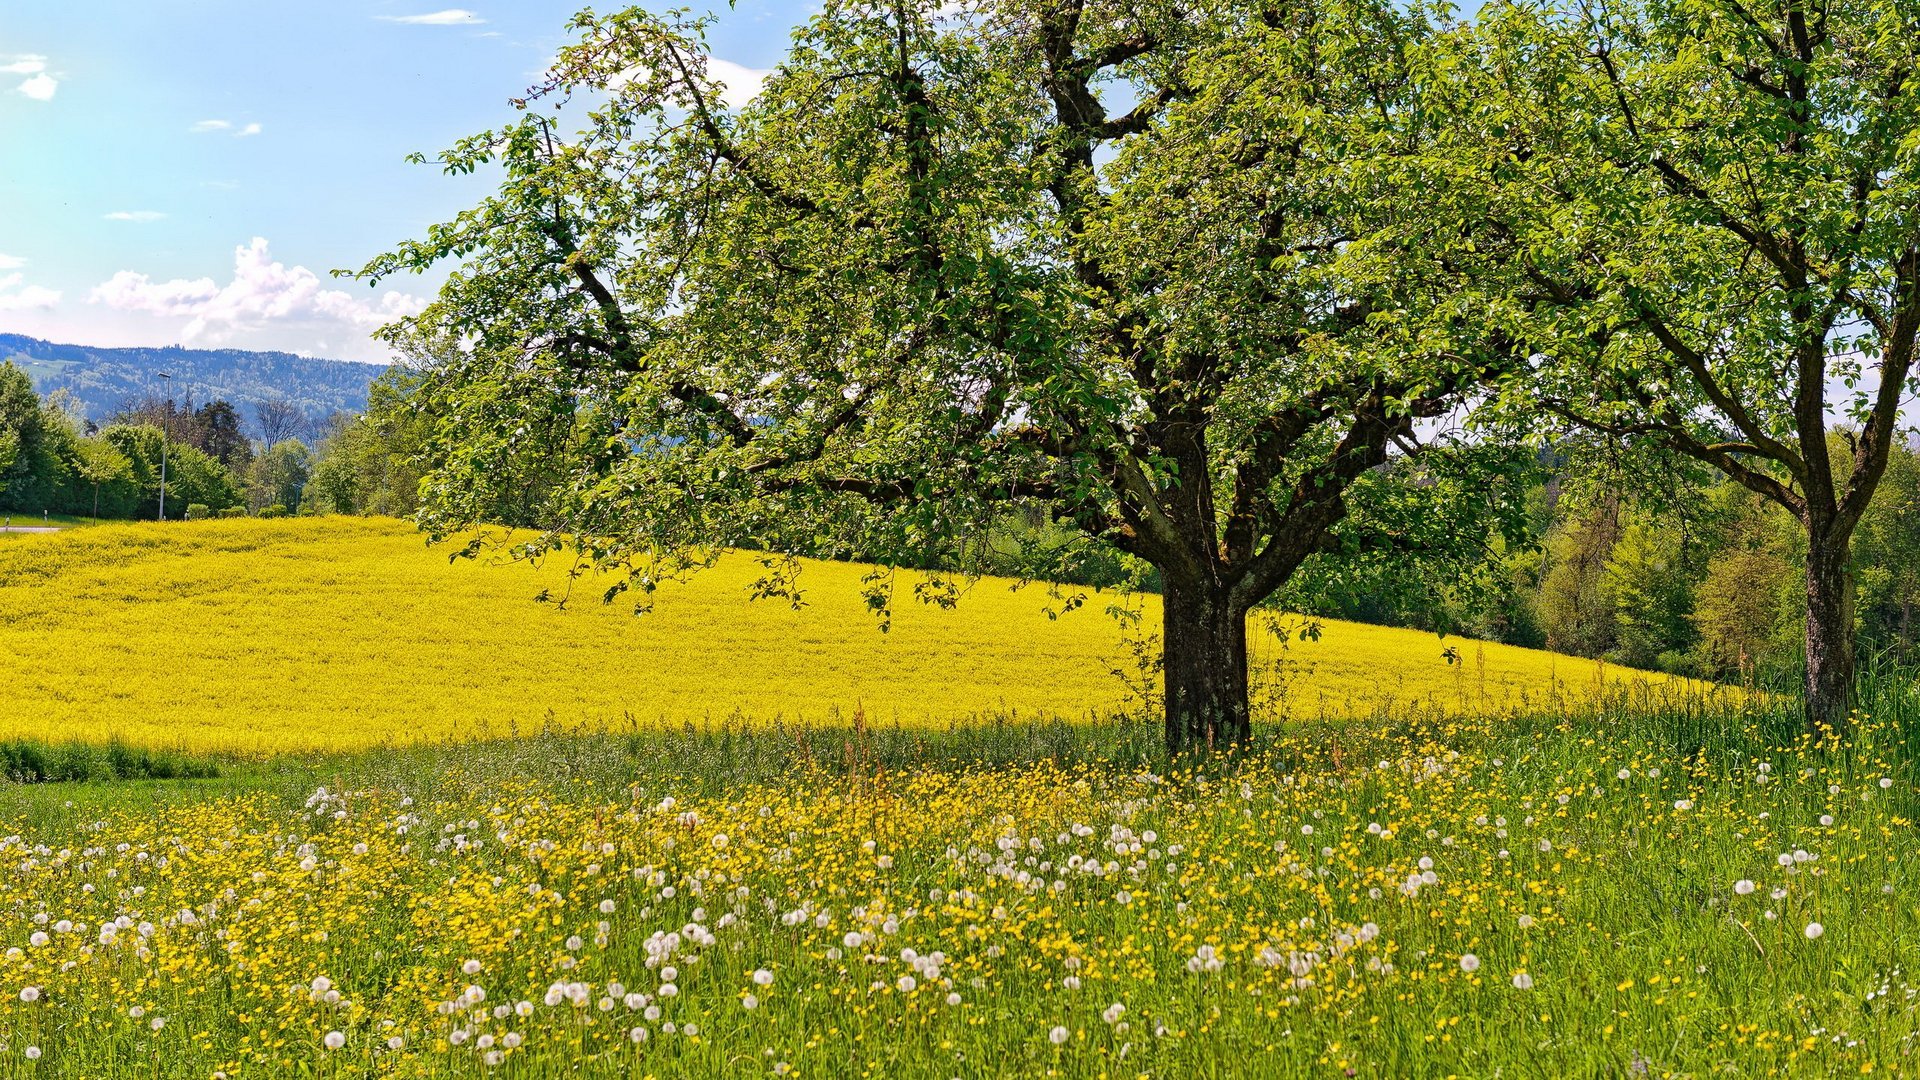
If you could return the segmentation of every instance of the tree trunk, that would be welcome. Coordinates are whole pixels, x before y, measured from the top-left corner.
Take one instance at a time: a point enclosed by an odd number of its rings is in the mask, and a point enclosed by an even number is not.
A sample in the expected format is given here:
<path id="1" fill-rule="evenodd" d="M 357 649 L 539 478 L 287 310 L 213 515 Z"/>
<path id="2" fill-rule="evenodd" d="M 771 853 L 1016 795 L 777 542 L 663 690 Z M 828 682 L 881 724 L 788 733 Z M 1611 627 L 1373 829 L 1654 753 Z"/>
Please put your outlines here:
<path id="1" fill-rule="evenodd" d="M 1164 675 L 1166 738 L 1170 752 L 1219 748 L 1245 742 L 1250 736 L 1246 612 L 1231 601 L 1226 590 L 1204 582 L 1176 582 L 1170 577 L 1164 579 Z"/>
<path id="2" fill-rule="evenodd" d="M 1849 544 L 1844 540 L 1835 541 L 1816 532 L 1810 534 L 1806 565 L 1807 616 L 1805 636 L 1806 668 L 1805 676 L 1806 716 L 1810 730 L 1818 732 L 1823 725 L 1839 733 L 1847 728 L 1855 692 L 1854 608 L 1853 586 L 1849 566 Z"/>
<path id="3" fill-rule="evenodd" d="M 1904 658 L 1911 656 L 1913 645 L 1913 617 L 1915 605 L 1914 601 L 1910 598 L 1903 601 L 1901 605 L 1901 618 L 1899 640 L 1900 655 Z"/>

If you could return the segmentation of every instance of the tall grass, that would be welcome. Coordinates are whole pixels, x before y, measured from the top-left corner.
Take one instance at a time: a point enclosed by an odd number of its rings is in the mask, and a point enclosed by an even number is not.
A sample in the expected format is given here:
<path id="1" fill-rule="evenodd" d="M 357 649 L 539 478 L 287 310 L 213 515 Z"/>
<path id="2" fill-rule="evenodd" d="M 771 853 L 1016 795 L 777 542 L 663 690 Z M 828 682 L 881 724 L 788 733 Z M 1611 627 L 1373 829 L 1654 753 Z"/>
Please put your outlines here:
<path id="1" fill-rule="evenodd" d="M 1872 669 L 1850 732 L 1810 737 L 1790 693 L 1611 694 L 1575 707 L 1469 718 L 1441 709 L 1264 726 L 1243 753 L 1169 762 L 1153 723 L 984 722 L 935 731 L 893 725 L 648 727 L 224 763 L 214 778 L 1 786 L 0 1077 L 159 1075 L 672 1076 L 1820 1076 L 1909 1070 L 1920 1031 L 1920 794 L 1912 764 L 1920 705 L 1910 673 Z"/>

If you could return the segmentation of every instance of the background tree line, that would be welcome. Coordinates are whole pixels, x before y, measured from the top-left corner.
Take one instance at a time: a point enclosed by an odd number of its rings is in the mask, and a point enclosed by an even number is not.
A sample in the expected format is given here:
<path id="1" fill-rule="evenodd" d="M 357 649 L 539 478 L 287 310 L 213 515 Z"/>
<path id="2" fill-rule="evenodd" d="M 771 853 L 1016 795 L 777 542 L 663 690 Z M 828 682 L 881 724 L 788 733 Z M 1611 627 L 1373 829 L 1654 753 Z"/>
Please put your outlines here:
<path id="1" fill-rule="evenodd" d="M 1783 682 L 1804 663 L 1805 534 L 1791 515 L 1736 483 L 1706 475 L 1661 474 L 1672 485 L 1656 493 L 1608 468 L 1577 471 L 1576 461 L 1606 461 L 1604 451 L 1590 446 L 1542 458 L 1544 476 L 1530 488 L 1525 542 L 1517 547 L 1490 543 L 1473 575 L 1476 588 L 1405 589 L 1345 588 L 1304 580 L 1285 600 L 1296 609 L 1333 617 L 1422 628 L 1607 660 L 1625 665 L 1717 679 Z M 1878 495 L 1863 516 L 1852 544 L 1853 619 L 1861 653 L 1906 665 L 1920 658 L 1920 448 L 1909 440 L 1893 446 Z M 1834 434 L 1834 454 L 1845 453 L 1844 433 Z"/>
<path id="2" fill-rule="evenodd" d="M 44 397 L 37 395 L 25 371 L 10 362 L 0 362 L 0 513 L 35 517 L 48 514 L 107 519 L 153 519 L 159 515 L 163 455 L 167 517 L 293 513 L 304 507 L 314 462 L 311 448 L 295 434 L 300 417 L 272 400 L 255 405 L 252 428 L 262 434 L 253 438 L 238 411 L 224 399 L 198 405 L 155 396 L 129 403 L 100 423 L 82 419 L 70 395 L 58 390 Z"/>

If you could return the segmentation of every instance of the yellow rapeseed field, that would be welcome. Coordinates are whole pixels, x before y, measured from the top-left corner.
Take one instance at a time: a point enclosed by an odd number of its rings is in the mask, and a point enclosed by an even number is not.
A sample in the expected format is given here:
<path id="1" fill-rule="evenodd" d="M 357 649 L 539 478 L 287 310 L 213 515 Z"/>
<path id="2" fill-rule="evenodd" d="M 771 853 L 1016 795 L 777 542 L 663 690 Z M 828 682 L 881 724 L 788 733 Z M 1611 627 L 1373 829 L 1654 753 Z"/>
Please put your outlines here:
<path id="1" fill-rule="evenodd" d="M 9 540 L 0 547 L 0 738 L 115 740 L 156 748 L 253 754 L 504 736 L 546 728 L 601 729 L 728 722 L 842 723 L 859 711 L 870 724 L 942 725 L 990 716 L 1084 718 L 1125 708 L 1128 693 L 1114 669 L 1135 669 L 1120 623 L 1104 612 L 1120 597 L 1091 595 L 1082 609 L 1051 619 L 1046 589 L 992 579 L 976 582 L 953 611 L 919 604 L 902 582 L 890 633 L 880 633 L 859 592 L 864 566 L 808 562 L 802 576 L 805 607 L 747 598 L 760 566 L 737 555 L 690 582 L 663 587 L 651 614 L 635 617 L 629 602 L 599 603 L 599 586 L 581 586 L 566 609 L 533 601 L 543 589 L 563 590 L 565 569 L 492 559 L 452 561 L 399 520 L 329 518 L 115 526 Z M 1259 663 L 1284 662 L 1287 713 L 1300 716 L 1366 714 L 1391 709 L 1497 712 L 1591 695 L 1599 686 L 1660 679 L 1559 655 L 1332 621 L 1317 642 L 1255 645 Z M 1149 627 L 1159 620 L 1153 597 L 1133 599 Z"/>

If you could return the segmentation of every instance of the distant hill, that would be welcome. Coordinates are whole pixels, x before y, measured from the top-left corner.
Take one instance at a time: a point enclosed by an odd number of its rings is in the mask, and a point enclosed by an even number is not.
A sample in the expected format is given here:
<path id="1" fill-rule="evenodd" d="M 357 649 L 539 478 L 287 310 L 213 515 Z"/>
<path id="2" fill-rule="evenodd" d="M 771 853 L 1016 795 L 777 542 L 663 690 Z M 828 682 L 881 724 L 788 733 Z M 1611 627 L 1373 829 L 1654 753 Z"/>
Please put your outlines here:
<path id="1" fill-rule="evenodd" d="M 338 411 L 364 411 L 370 382 L 384 371 L 386 366 L 300 356 L 282 352 L 177 348 L 102 348 L 52 343 L 22 335 L 0 334 L 0 361 L 10 360 L 24 368 L 42 394 L 65 388 L 77 398 L 86 418 L 98 421 L 138 401 L 164 393 L 157 372 L 172 374 L 171 394 L 177 402 L 190 398 L 197 404 L 223 398 L 232 403 L 250 426 L 256 403 L 283 398 L 297 406 L 310 426 Z"/>

